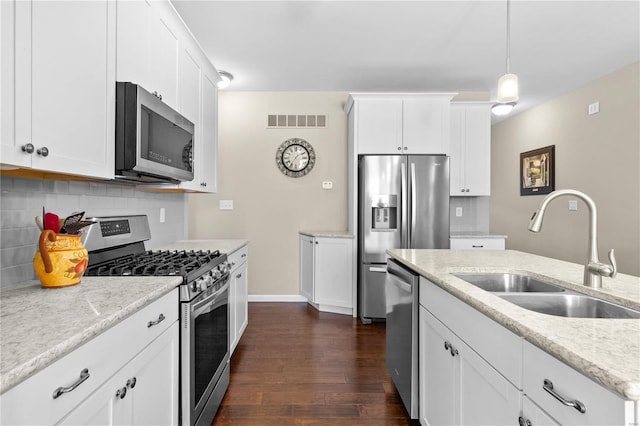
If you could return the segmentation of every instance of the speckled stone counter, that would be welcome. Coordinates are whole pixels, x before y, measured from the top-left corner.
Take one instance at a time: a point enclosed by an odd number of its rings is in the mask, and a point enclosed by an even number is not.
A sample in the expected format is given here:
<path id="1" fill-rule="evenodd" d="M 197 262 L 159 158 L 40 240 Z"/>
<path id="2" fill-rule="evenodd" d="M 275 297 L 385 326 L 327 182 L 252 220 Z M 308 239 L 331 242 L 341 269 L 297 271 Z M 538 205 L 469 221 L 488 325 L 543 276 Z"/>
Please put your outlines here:
<path id="1" fill-rule="evenodd" d="M 28 282 L 12 289 L 2 291 L 0 295 L 0 394 L 62 357 L 175 288 L 182 282 L 182 277 L 84 277 L 79 285 L 56 289 L 43 289 L 38 281 Z"/>
<path id="2" fill-rule="evenodd" d="M 211 240 L 184 240 L 169 244 L 160 247 L 150 248 L 153 250 L 218 250 L 222 253 L 229 254 L 243 247 L 248 244 L 248 240 L 238 239 L 213 239 Z"/>
<path id="3" fill-rule="evenodd" d="M 346 231 L 299 231 L 299 235 L 304 235 L 312 237 L 337 238 L 354 238 L 354 235 Z"/>
<path id="4" fill-rule="evenodd" d="M 567 318 L 543 314 L 521 308 L 452 275 L 459 272 L 518 272 L 545 278 L 552 282 L 569 289 L 588 294 L 640 310 L 640 278 L 619 273 L 615 279 L 603 278 L 603 287 L 600 291 L 582 286 L 583 266 L 571 263 L 511 250 L 504 251 L 410 250 L 394 249 L 386 252 L 434 283 L 538 347 L 628 400 L 640 401 L 640 319 L 595 319 Z"/>

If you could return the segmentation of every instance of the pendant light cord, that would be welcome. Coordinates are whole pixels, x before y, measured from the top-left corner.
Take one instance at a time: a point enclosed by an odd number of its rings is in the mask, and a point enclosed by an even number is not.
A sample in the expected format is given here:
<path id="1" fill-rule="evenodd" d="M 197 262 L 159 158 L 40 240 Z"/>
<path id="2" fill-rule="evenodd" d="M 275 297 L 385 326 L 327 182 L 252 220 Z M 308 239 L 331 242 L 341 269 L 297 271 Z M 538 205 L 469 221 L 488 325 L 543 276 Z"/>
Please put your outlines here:
<path id="1" fill-rule="evenodd" d="M 509 74 L 510 72 L 510 0 L 507 0 L 507 47 L 506 68 L 506 73 Z"/>

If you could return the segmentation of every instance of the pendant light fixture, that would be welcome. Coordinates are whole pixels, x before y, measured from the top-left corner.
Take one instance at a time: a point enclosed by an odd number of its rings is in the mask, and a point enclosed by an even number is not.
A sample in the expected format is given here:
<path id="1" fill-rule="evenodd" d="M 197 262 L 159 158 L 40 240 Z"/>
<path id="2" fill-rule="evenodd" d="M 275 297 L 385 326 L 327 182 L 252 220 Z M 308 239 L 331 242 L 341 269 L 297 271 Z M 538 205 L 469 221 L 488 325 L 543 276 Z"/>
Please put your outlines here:
<path id="1" fill-rule="evenodd" d="M 518 92 L 518 79 L 517 75 L 510 73 L 510 0 L 507 0 L 507 23 L 506 70 L 506 74 L 499 78 L 497 92 L 497 102 L 492 108 L 492 112 L 496 115 L 506 115 L 514 108 L 519 97 Z"/>

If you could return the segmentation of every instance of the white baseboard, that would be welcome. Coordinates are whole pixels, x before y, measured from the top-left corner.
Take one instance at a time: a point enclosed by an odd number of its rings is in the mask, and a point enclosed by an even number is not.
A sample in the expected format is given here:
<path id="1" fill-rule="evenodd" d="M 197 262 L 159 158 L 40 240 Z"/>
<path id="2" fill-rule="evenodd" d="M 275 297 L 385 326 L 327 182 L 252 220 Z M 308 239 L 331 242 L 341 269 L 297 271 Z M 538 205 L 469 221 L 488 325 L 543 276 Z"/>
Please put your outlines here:
<path id="1" fill-rule="evenodd" d="M 304 296 L 300 295 L 290 294 L 292 295 L 248 295 L 248 302 L 307 302 L 307 300 Z"/>

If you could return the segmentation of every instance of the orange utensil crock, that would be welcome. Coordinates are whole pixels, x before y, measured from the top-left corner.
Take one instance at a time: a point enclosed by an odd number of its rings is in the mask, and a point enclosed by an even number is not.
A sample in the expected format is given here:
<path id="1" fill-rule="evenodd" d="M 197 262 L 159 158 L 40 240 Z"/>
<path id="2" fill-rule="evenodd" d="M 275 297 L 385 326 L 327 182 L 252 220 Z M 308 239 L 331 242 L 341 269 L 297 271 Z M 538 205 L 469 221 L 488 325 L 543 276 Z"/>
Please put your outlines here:
<path id="1" fill-rule="evenodd" d="M 81 235 L 56 234 L 53 230 L 44 230 L 40 235 L 39 240 L 38 251 L 35 253 L 33 262 L 35 271 L 43 287 L 50 288 L 56 288 L 76 285 L 80 282 L 88 263 L 88 253 L 81 241 Z"/>

